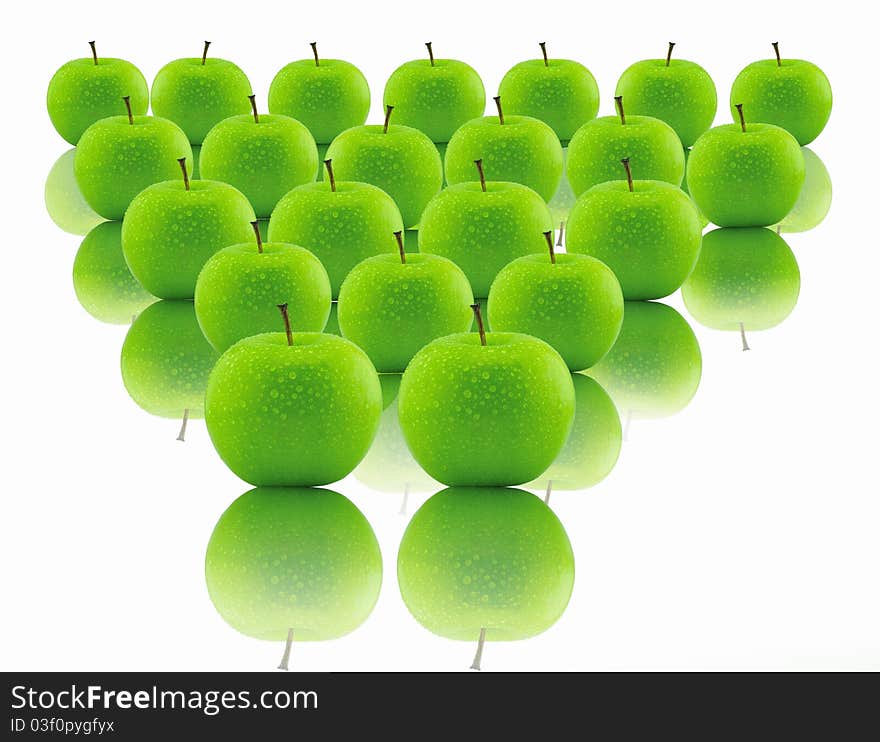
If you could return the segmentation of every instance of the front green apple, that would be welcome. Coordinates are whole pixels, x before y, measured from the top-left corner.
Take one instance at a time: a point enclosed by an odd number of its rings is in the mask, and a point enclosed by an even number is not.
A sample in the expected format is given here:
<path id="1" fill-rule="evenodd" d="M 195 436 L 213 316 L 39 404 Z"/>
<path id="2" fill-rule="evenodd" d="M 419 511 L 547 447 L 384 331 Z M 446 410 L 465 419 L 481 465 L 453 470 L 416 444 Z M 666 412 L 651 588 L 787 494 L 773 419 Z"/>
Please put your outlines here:
<path id="1" fill-rule="evenodd" d="M 47 177 L 44 188 L 44 200 L 47 212 L 54 223 L 67 233 L 83 236 L 105 220 L 90 207 L 83 196 L 74 174 L 74 164 L 76 149 L 72 148 L 63 154 L 53 165 Z"/>
<path id="2" fill-rule="evenodd" d="M 802 147 L 802 153 L 804 158 L 805 170 L 804 182 L 796 202 L 789 213 L 776 226 L 781 233 L 791 233 L 808 231 L 819 225 L 827 215 L 831 207 L 832 195 L 832 184 L 829 172 L 820 158 L 810 148 Z"/>

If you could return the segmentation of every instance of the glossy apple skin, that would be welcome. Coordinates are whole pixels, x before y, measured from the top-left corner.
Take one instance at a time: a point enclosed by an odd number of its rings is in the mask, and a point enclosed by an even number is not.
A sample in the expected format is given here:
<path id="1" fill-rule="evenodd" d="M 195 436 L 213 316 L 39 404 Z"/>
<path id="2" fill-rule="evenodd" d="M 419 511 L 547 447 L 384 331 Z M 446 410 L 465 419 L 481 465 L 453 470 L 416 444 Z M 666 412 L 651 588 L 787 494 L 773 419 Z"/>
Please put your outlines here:
<path id="1" fill-rule="evenodd" d="M 126 260 L 135 278 L 151 293 L 164 299 L 193 299 L 198 274 L 209 258 L 226 246 L 253 240 L 252 222 L 255 218 L 253 210 L 244 195 L 226 183 L 204 180 L 191 181 L 189 191 L 179 177 L 175 180 L 155 184 L 145 189 L 134 198 L 124 217 L 122 229 L 122 244 Z"/>
<path id="2" fill-rule="evenodd" d="M 231 116 L 245 114 L 251 110 L 248 97 L 252 92 L 251 84 L 244 72 L 232 62 L 217 58 L 208 58 L 203 62 L 201 58 L 185 58 L 171 61 L 158 71 L 151 87 L 151 101 L 154 114 L 175 122 L 186 134 L 192 144 L 201 144 L 209 132 L 217 123 Z"/>
<path id="3" fill-rule="evenodd" d="M 385 191 L 396 202 L 406 228 L 417 227 L 426 204 L 441 190 L 443 178 L 441 157 L 436 147 L 419 129 L 392 123 L 385 134 L 382 125 L 367 125 L 348 129 L 333 140 L 327 151 L 327 158 L 332 160 L 336 180 L 369 183 Z"/>
<path id="4" fill-rule="evenodd" d="M 133 317 L 157 300 L 133 276 L 124 258 L 121 243 L 121 224 L 117 222 L 103 222 L 90 231 L 79 247 L 73 265 L 73 285 L 78 301 L 88 313 L 100 321 L 115 324 L 130 324 Z"/>
<path id="5" fill-rule="evenodd" d="M 506 72 L 499 86 L 499 93 L 507 113 L 532 117 L 542 120 L 552 128 L 562 143 L 568 142 L 579 127 L 596 116 L 599 108 L 599 92 L 597 83 L 591 72 L 579 62 L 563 59 L 536 59 L 520 62 Z"/>
<path id="6" fill-rule="evenodd" d="M 574 557 L 568 536 L 558 518 L 537 496 L 516 489 L 450 488 L 435 494 L 414 514 L 403 536 L 398 553 L 397 574 L 401 595 L 410 613 L 424 628 L 441 637 L 475 642 L 485 627 L 488 642 L 526 639 L 545 631 L 559 619 L 568 605 L 574 582 Z"/>
<path id="7" fill-rule="evenodd" d="M 337 336 L 318 333 L 295 333 L 290 347 L 284 333 L 269 333 L 242 339 L 223 354 L 209 377 L 204 412 L 209 435 L 220 457 L 237 476 L 256 486 L 312 486 L 333 483 L 349 474 L 366 453 L 376 432 L 382 408 L 382 395 L 377 373 L 365 353 L 352 343 Z"/>
<path id="8" fill-rule="evenodd" d="M 484 114 L 486 100 L 485 89 L 478 73 L 466 63 L 450 59 L 435 59 L 433 66 L 429 60 L 422 59 L 404 63 L 393 72 L 386 83 L 383 96 L 384 105 L 394 105 L 394 119 L 396 123 L 419 129 L 433 142 L 448 142 L 457 129 L 465 123 Z"/>
<path id="9" fill-rule="evenodd" d="M 180 179 L 181 173 L 178 158 L 186 157 L 187 172 L 192 173 L 192 149 L 184 132 L 172 122 L 158 117 L 135 116 L 133 126 L 126 116 L 113 116 L 99 120 L 83 133 L 76 150 L 74 170 L 77 183 L 86 201 L 92 209 L 106 219 L 113 220 L 122 219 L 131 201 L 148 186 L 164 181 Z"/>
<path id="10" fill-rule="evenodd" d="M 253 489 L 240 497 L 223 513 L 213 531 L 205 554 L 205 576 L 209 597 L 223 620 L 242 634 L 261 640 L 284 641 L 292 628 L 294 642 L 334 639 L 350 633 L 366 620 L 377 602 L 382 582 L 382 560 L 378 543 L 369 522 L 349 499 L 328 489 L 270 487 Z"/>
<path id="11" fill-rule="evenodd" d="M 624 301 L 620 285 L 612 270 L 599 260 L 585 255 L 571 254 L 556 254 L 556 263 L 551 262 L 549 254 L 520 257 L 502 269 L 492 285 L 488 299 L 488 319 L 493 331 L 522 333 L 540 338 L 557 350 L 571 371 L 580 371 L 593 365 L 610 350 L 618 334 L 623 319 Z"/>
<path id="12" fill-rule="evenodd" d="M 364 124 L 369 112 L 371 98 L 368 83 L 362 72 L 354 65 L 346 61 L 334 59 L 321 59 L 317 66 L 312 58 L 290 62 L 276 74 L 270 85 L 268 97 L 268 108 L 271 113 L 285 115 L 300 121 L 308 128 L 316 142 L 328 143 L 346 129 Z"/>
<path id="13" fill-rule="evenodd" d="M 646 180 L 660 180 L 679 186 L 686 170 L 683 148 L 675 131 L 665 122 L 647 116 L 627 115 L 625 126 L 617 116 L 599 117 L 585 124 L 575 133 L 568 147 L 566 173 L 574 193 L 579 196 L 595 185 L 614 180 L 626 180 L 626 174 L 620 160 L 629 157 L 634 178 Z"/>
<path id="14" fill-rule="evenodd" d="M 687 148 L 684 150 L 686 170 L 685 176 L 681 184 L 681 189 L 690 196 L 687 184 L 687 165 L 689 161 L 690 153 L 691 149 Z M 700 212 L 698 207 L 692 197 L 690 198 L 698 212 L 700 220 L 701 227 L 704 228 L 709 224 L 708 219 Z"/>
<path id="15" fill-rule="evenodd" d="M 438 194 L 425 208 L 418 233 L 419 252 L 443 256 L 453 261 L 464 271 L 477 297 L 486 298 L 493 280 L 500 270 L 512 260 L 531 253 L 545 253 L 547 247 L 543 232 L 553 230 L 553 222 L 546 203 L 534 190 L 517 183 L 488 181 L 484 193 L 479 183 L 471 182 L 451 185 Z"/>
<path id="16" fill-rule="evenodd" d="M 638 61 L 626 69 L 618 81 L 615 95 L 623 97 L 627 114 L 650 116 L 664 121 L 674 129 L 684 147 L 691 147 L 698 137 L 711 127 L 717 111 L 717 93 L 714 83 L 706 70 L 694 62 L 681 59 L 671 59 L 668 65 L 664 58 Z"/>
<path id="17" fill-rule="evenodd" d="M 775 58 L 751 63 L 738 74 L 731 88 L 730 101 L 731 115 L 737 120 L 736 104 L 742 104 L 749 120 L 775 125 L 783 128 L 793 135 L 800 145 L 809 144 L 822 132 L 830 117 L 832 105 L 832 91 L 828 79 L 822 70 L 811 62 L 794 59 L 783 59 L 780 67 Z"/>
<path id="18" fill-rule="evenodd" d="M 143 410 L 160 417 L 181 418 L 186 410 L 190 418 L 201 418 L 204 414 L 204 396 L 209 374 L 219 356 L 205 339 L 197 323 L 192 301 L 162 300 L 151 304 L 137 316 L 128 331 L 121 351 L 121 366 L 123 381 L 130 396 Z"/>
<path id="19" fill-rule="evenodd" d="M 435 339 L 450 334 L 468 332 L 472 319 L 473 294 L 465 274 L 451 261 L 435 255 L 415 254 L 407 256 L 405 264 L 401 262 L 399 255 L 382 255 L 368 258 L 354 268 L 343 283 L 338 299 L 338 321 L 342 335 L 365 351 L 379 372 L 402 372 L 418 351 Z"/>
<path id="20" fill-rule="evenodd" d="M 673 308 L 658 302 L 626 301 L 623 324 L 614 348 L 587 373 L 599 382 L 612 398 L 623 416 L 630 418 L 661 418 L 673 415 L 685 408 L 696 393 L 701 378 L 702 362 L 699 344 L 688 322 Z"/>
<path id="21" fill-rule="evenodd" d="M 44 188 L 44 199 L 47 212 L 54 223 L 65 232 L 84 237 L 95 227 L 106 220 L 99 215 L 88 205 L 75 179 L 74 164 L 76 149 L 72 148 L 63 154 L 53 165 L 47 177 Z"/>
<path id="22" fill-rule="evenodd" d="M 126 113 L 123 96 L 129 96 L 133 115 L 144 116 L 149 109 L 149 92 L 146 80 L 138 68 L 126 60 L 106 57 L 99 57 L 97 66 L 92 58 L 83 58 L 69 61 L 57 70 L 50 81 L 47 92 L 47 109 L 52 123 L 58 133 L 72 145 L 77 145 L 83 133 L 94 123 L 104 118 Z"/>
<path id="23" fill-rule="evenodd" d="M 578 199 L 567 221 L 566 248 L 568 252 L 593 256 L 608 265 L 616 275 L 627 300 L 655 299 L 669 295 L 678 289 L 693 269 L 700 249 L 702 229 L 698 211 L 687 194 L 677 187 L 661 181 L 635 180 L 631 193 L 626 182 L 612 181 L 595 186 Z"/>
<path id="24" fill-rule="evenodd" d="M 772 230 L 759 227 L 720 228 L 706 234 L 698 264 L 682 288 L 682 297 L 689 313 L 702 325 L 719 330 L 740 331 L 740 322 L 746 331 L 764 330 L 776 326 L 788 317 L 796 305 L 800 288 L 800 272 L 794 255 L 784 240 Z"/>
<path id="25" fill-rule="evenodd" d="M 448 486 L 502 486 L 520 484 L 536 477 L 550 465 L 566 441 L 574 414 L 574 392 L 569 371 L 558 353 L 541 340 L 519 333 L 487 333 L 487 346 L 482 346 L 477 333 L 454 334 L 434 341 L 415 355 L 404 373 L 399 394 L 400 424 L 412 454 L 430 476 Z"/>
<path id="26" fill-rule="evenodd" d="M 474 160 L 481 159 L 488 180 L 520 183 L 536 191 L 546 203 L 558 189 L 563 170 L 562 147 L 553 129 L 538 119 L 525 116 L 505 115 L 502 126 L 497 116 L 488 116 L 472 120 L 461 126 L 450 139 L 445 154 L 445 176 L 450 185 L 478 180 Z"/>
<path id="27" fill-rule="evenodd" d="M 317 146 L 308 129 L 301 123 L 287 116 L 260 114 L 258 124 L 250 114 L 228 117 L 212 128 L 204 139 L 200 156 L 201 178 L 226 182 L 239 190 L 248 198 L 258 217 L 269 217 L 279 200 L 294 187 L 315 181 L 318 164 Z"/>
<path id="28" fill-rule="evenodd" d="M 550 483 L 553 490 L 582 490 L 595 486 L 607 477 L 616 465 L 622 445 L 622 428 L 619 413 L 613 401 L 597 381 L 582 374 L 576 373 L 572 376 L 576 399 L 575 417 L 567 442 L 550 467 L 529 485 L 544 490 Z"/>
<path id="29" fill-rule="evenodd" d="M 721 226 L 767 226 L 775 224 L 785 217 L 795 205 L 805 178 L 804 158 L 797 142 L 786 130 L 770 124 L 747 123 L 745 133 L 739 124 L 728 124 L 711 129 L 698 139 L 688 158 L 687 187 L 700 211 L 714 224 Z"/>
<path id="30" fill-rule="evenodd" d="M 364 183 L 336 181 L 336 192 L 326 182 L 305 184 L 292 190 L 281 199 L 273 211 L 269 226 L 268 238 L 272 241 L 285 242 L 302 246 L 314 253 L 324 265 L 330 278 L 334 298 L 338 296 L 340 287 L 352 268 L 367 258 L 382 254 L 398 253 L 394 232 L 403 230 L 403 222 L 399 211 L 392 198 L 378 187 Z"/>
<path id="31" fill-rule="evenodd" d="M 196 283 L 194 300 L 197 319 L 206 338 L 221 353 L 243 338 L 277 330 L 279 317 L 278 305 L 287 304 L 292 327 L 295 332 L 320 332 L 324 329 L 330 312 L 331 298 L 330 281 L 319 259 L 303 247 L 282 243 L 264 243 L 261 253 L 252 239 L 251 242 L 227 247 L 214 254 L 205 264 Z"/>
<path id="32" fill-rule="evenodd" d="M 832 198 L 832 184 L 829 172 L 820 158 L 809 148 L 803 146 L 802 150 L 805 166 L 805 179 L 797 200 L 791 210 L 777 226 L 782 233 L 792 233 L 808 231 L 818 226 L 824 219 L 830 210 Z"/>

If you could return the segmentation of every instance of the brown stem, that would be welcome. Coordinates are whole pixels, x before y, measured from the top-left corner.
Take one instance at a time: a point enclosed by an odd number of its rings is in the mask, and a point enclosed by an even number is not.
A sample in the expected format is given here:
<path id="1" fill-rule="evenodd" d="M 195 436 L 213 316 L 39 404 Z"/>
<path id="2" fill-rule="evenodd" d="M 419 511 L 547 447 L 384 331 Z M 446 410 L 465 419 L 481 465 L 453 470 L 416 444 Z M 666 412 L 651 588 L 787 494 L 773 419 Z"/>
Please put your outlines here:
<path id="1" fill-rule="evenodd" d="M 186 157 L 182 157 L 177 159 L 182 171 L 185 188 L 186 192 L 190 190 L 190 183 L 186 165 Z"/>
<path id="2" fill-rule="evenodd" d="M 94 64 L 96 67 L 99 63 L 97 54 L 96 50 L 95 41 L 90 41 L 88 42 L 91 49 Z"/>
<path id="3" fill-rule="evenodd" d="M 254 119 L 255 123 L 259 124 L 259 116 L 255 99 L 255 94 L 250 94 L 248 98 L 251 104 Z"/>
<path id="4" fill-rule="evenodd" d="M 504 125 L 504 116 L 500 96 L 495 96 L 493 99 L 496 105 L 500 125 Z"/>
<path id="5" fill-rule="evenodd" d="M 293 628 L 289 628 L 286 639 L 285 646 L 282 658 L 278 666 L 279 671 L 280 670 L 288 671 L 294 635 Z"/>
<path id="6" fill-rule="evenodd" d="M 178 435 L 176 440 L 183 442 L 185 442 L 185 437 L 188 419 L 189 417 L 189 408 L 184 408 L 181 424 Z"/>
<path id="7" fill-rule="evenodd" d="M 782 67 L 782 62 L 779 49 L 779 42 L 772 42 L 772 46 L 773 46 L 777 62 L 777 66 Z"/>
<path id="8" fill-rule="evenodd" d="M 310 44 L 313 54 L 315 62 L 315 67 L 320 66 L 320 62 L 318 53 L 317 48 L 317 42 L 310 42 Z"/>
<path id="9" fill-rule="evenodd" d="M 486 181 L 483 167 L 483 163 L 482 159 L 478 159 L 474 161 L 474 162 L 479 174 L 479 178 L 481 186 L 483 192 L 487 192 Z"/>
<path id="10" fill-rule="evenodd" d="M 556 265 L 556 258 L 552 231 L 546 231 L 543 233 L 547 243 L 549 251 L 551 263 Z"/>
<path id="11" fill-rule="evenodd" d="M 281 313 L 283 319 L 288 345 L 291 346 L 294 344 L 292 331 L 288 311 L 288 303 L 278 304 L 277 307 Z"/>
<path id="12" fill-rule="evenodd" d="M 470 669 L 480 671 L 481 667 L 482 656 L 486 637 L 486 628 L 481 628 L 480 630 L 476 652 L 473 660 Z"/>
<path id="13" fill-rule="evenodd" d="M 336 184 L 335 177 L 333 172 L 332 163 L 332 159 L 326 159 L 324 163 L 328 176 L 329 184 L 330 182 L 331 191 L 336 192 Z"/>
<path id="14" fill-rule="evenodd" d="M 744 323 L 740 321 L 739 325 L 741 340 L 742 347 L 742 351 L 749 351 L 750 347 L 747 341 L 746 333 Z"/>
<path id="15" fill-rule="evenodd" d="M 743 108 L 743 104 L 739 103 L 734 105 L 738 112 L 742 132 L 746 132 L 746 123 L 744 117 Z"/>
<path id="16" fill-rule="evenodd" d="M 204 41 L 203 53 L 201 60 L 201 65 L 203 66 L 205 65 L 209 47 L 210 47 L 211 43 L 210 41 Z"/>
<path id="17" fill-rule="evenodd" d="M 623 96 L 615 96 L 615 105 L 622 125 L 626 124 L 625 114 L 623 104 Z"/>
<path id="18" fill-rule="evenodd" d="M 393 233 L 398 245 L 398 247 L 400 258 L 402 264 L 406 264 L 406 256 L 404 243 L 403 236 L 403 232 L 398 230 Z"/>
<path id="19" fill-rule="evenodd" d="M 431 67 L 435 66 L 435 60 L 432 48 L 432 42 L 427 42 L 426 45 L 428 51 Z"/>
<path id="20" fill-rule="evenodd" d="M 546 42 L 539 42 L 539 46 L 541 49 L 542 54 L 545 67 L 549 66 L 548 58 L 546 48 Z"/>
<path id="21" fill-rule="evenodd" d="M 671 58 L 673 49 L 675 45 L 675 42 L 668 42 L 668 49 L 666 59 L 666 67 L 670 67 Z"/>
<path id="22" fill-rule="evenodd" d="M 134 124 L 134 122 L 130 101 L 130 96 L 123 96 L 123 100 L 126 107 L 128 117 L 130 126 Z"/>
<path id="23" fill-rule="evenodd" d="M 475 301 L 475 304 L 470 305 L 474 315 L 480 338 L 481 345 L 486 346 L 487 344 L 485 331 L 479 301 Z"/>
<path id="24" fill-rule="evenodd" d="M 394 105 L 386 105 L 385 117 L 383 129 L 383 133 L 387 134 L 388 131 L 391 114 L 394 108 Z"/>
<path id="25" fill-rule="evenodd" d="M 632 174 L 630 164 L 630 157 L 625 157 L 621 161 L 626 172 L 628 187 L 630 192 L 634 191 Z"/>
<path id="26" fill-rule="evenodd" d="M 255 235 L 257 247 L 259 253 L 263 253 L 263 246 L 262 239 L 259 228 L 259 223 L 257 220 L 250 222 Z"/>

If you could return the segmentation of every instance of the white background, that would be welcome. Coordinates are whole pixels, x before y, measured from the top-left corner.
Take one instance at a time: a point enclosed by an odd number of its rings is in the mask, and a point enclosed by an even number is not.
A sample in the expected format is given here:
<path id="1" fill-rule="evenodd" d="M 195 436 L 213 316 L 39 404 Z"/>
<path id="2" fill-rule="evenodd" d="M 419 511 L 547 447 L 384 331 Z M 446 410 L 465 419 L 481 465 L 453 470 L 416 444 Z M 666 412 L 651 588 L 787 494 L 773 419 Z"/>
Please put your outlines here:
<path id="1" fill-rule="evenodd" d="M 571 537 L 577 562 L 576 588 L 567 612 L 551 630 L 530 641 L 489 645 L 484 658 L 485 670 L 880 668 L 880 509 L 877 470 L 877 238 L 876 234 L 877 86 L 866 25 L 841 2 L 813 14 L 808 3 L 634 3 L 434 3 L 420 16 L 413 2 L 236 3 L 65 3 L 39 13 L 26 5 L 2 43 L 4 235 L 2 309 L 3 364 L 2 614 L 2 669 L 267 670 L 276 666 L 282 647 L 240 636 L 219 618 L 207 597 L 203 576 L 204 550 L 213 525 L 230 501 L 248 489 L 215 456 L 201 420 L 191 424 L 186 444 L 175 441 L 178 423 L 151 417 L 135 406 L 121 384 L 118 357 L 125 330 L 93 321 L 77 304 L 69 275 L 79 238 L 59 232 L 43 211 L 42 187 L 50 166 L 68 146 L 54 133 L 45 111 L 45 89 L 52 72 L 69 58 L 86 56 L 92 38 L 102 55 L 128 57 L 149 79 L 169 59 L 199 54 L 203 39 L 213 40 L 212 54 L 233 59 L 247 72 L 262 103 L 276 69 L 310 53 L 308 42 L 317 39 L 323 56 L 349 59 L 364 70 L 373 91 L 372 121 L 378 121 L 384 80 L 401 61 L 422 56 L 429 39 L 438 56 L 465 59 L 481 72 L 490 98 L 507 67 L 538 54 L 537 41 L 547 40 L 551 56 L 583 60 L 599 81 L 605 115 L 612 112 L 613 87 L 620 72 L 636 59 L 661 56 L 672 39 L 676 55 L 700 62 L 717 81 L 722 123 L 730 84 L 742 65 L 772 53 L 770 42 L 779 40 L 784 56 L 809 58 L 825 68 L 836 94 L 831 122 L 812 147 L 826 163 L 836 188 L 831 215 L 816 231 L 789 237 L 802 271 L 802 296 L 791 318 L 775 330 L 751 335 L 752 352 L 741 353 L 737 336 L 695 327 L 704 356 L 703 382 L 693 403 L 674 419 L 634 423 L 615 472 L 593 491 L 554 494 L 553 505 Z M 292 665 L 301 670 L 459 670 L 468 667 L 473 647 L 432 636 L 413 621 L 400 600 L 395 579 L 396 549 L 407 521 L 397 496 L 368 491 L 351 478 L 335 486 L 361 508 L 377 532 L 386 566 L 380 601 L 368 622 L 344 640 L 295 646 Z"/>

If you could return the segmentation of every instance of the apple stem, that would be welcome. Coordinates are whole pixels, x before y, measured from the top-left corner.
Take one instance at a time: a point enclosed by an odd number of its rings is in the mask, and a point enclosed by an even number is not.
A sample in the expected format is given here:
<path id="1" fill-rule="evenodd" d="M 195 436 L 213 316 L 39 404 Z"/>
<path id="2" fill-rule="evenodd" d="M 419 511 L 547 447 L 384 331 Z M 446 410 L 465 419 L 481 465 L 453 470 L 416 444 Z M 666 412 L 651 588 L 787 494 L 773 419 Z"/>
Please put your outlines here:
<path id="1" fill-rule="evenodd" d="M 480 630 L 476 652 L 472 663 L 469 669 L 480 671 L 481 667 L 482 656 L 485 642 L 486 632 L 486 628 L 484 627 L 480 629 Z"/>
<path id="2" fill-rule="evenodd" d="M 746 133 L 746 123 L 744 118 L 743 107 L 743 103 L 734 104 L 737 109 L 741 126 L 742 132 Z"/>
<path id="3" fill-rule="evenodd" d="M 320 66 L 320 62 L 318 53 L 317 48 L 317 42 L 310 42 L 310 46 L 312 50 L 315 62 L 315 67 Z"/>
<path id="4" fill-rule="evenodd" d="M 545 67 L 549 67 L 548 58 L 546 48 L 546 42 L 539 42 L 539 46 L 541 49 L 542 54 Z"/>
<path id="5" fill-rule="evenodd" d="M 250 94 L 248 98 L 251 104 L 254 119 L 255 123 L 259 124 L 259 116 L 255 99 L 255 94 Z"/>
<path id="6" fill-rule="evenodd" d="M 289 628 L 288 631 L 284 650 L 280 664 L 279 664 L 277 669 L 287 671 L 289 670 L 289 662 L 292 648 L 293 638 L 293 628 Z"/>
<path id="7" fill-rule="evenodd" d="M 403 237 L 403 232 L 399 230 L 393 233 L 398 245 L 398 249 L 400 258 L 402 264 L 406 264 L 406 256 Z"/>
<path id="8" fill-rule="evenodd" d="M 481 345 L 486 346 L 487 344 L 485 331 L 479 301 L 475 301 L 475 304 L 470 305 L 474 315 L 480 338 Z"/>
<path id="9" fill-rule="evenodd" d="M 614 96 L 615 104 L 622 125 L 626 124 L 625 114 L 623 104 L 623 96 Z"/>
<path id="10" fill-rule="evenodd" d="M 634 191 L 633 179 L 630 164 L 630 158 L 626 157 L 621 160 L 626 173 L 628 186 L 630 192 Z"/>
<path id="11" fill-rule="evenodd" d="M 130 126 L 134 124 L 130 101 L 130 96 L 123 96 L 123 100 L 126 107 L 128 117 Z"/>
<path id="12" fill-rule="evenodd" d="M 493 99 L 496 105 L 500 125 L 504 125 L 504 116 L 500 96 L 495 96 Z"/>
<path id="13" fill-rule="evenodd" d="M 750 349 L 748 344 L 745 330 L 743 321 L 741 322 L 739 324 L 740 333 L 742 344 L 742 351 L 749 351 Z"/>
<path id="14" fill-rule="evenodd" d="M 407 509 L 409 493 L 409 483 L 406 483 L 404 486 L 403 498 L 401 504 L 398 514 L 405 516 L 407 513 Z"/>
<path id="15" fill-rule="evenodd" d="M 288 304 L 286 302 L 276 306 L 280 310 L 283 320 L 287 337 L 288 346 L 293 346 L 293 336 L 288 313 Z"/>
<path id="16" fill-rule="evenodd" d="M 189 409 L 185 408 L 183 413 L 181 426 L 176 440 L 183 442 L 185 441 L 185 436 L 189 414 Z"/>
<path id="17" fill-rule="evenodd" d="M 435 60 L 432 48 L 432 42 L 428 42 L 424 45 L 426 45 L 428 51 L 430 62 L 430 64 L 433 68 L 435 65 Z"/>
<path id="18" fill-rule="evenodd" d="M 335 177 L 333 172 L 332 163 L 332 159 L 328 159 L 323 161 L 327 172 L 330 185 L 332 192 L 336 192 L 336 184 Z"/>
<path id="19" fill-rule="evenodd" d="M 94 40 L 88 42 L 91 49 L 94 65 L 98 66 L 99 62 L 96 50 L 95 42 Z"/>
<path id="20" fill-rule="evenodd" d="M 668 42 L 668 49 L 666 59 L 666 67 L 670 67 L 671 58 L 673 49 L 675 45 L 675 42 Z"/>
<path id="21" fill-rule="evenodd" d="M 253 229 L 256 239 L 257 248 L 259 253 L 263 254 L 263 246 L 262 239 L 259 228 L 259 224 L 258 220 L 255 220 L 250 223 Z"/>
<path id="22" fill-rule="evenodd" d="M 563 238 L 565 226 L 565 221 L 561 219 L 559 226 L 558 234 L 556 244 L 556 246 L 561 247 L 563 244 Z"/>
<path id="23" fill-rule="evenodd" d="M 387 134 L 388 132 L 389 125 L 391 114 L 394 108 L 394 105 L 386 105 L 385 117 L 383 129 L 383 133 Z"/>
<path id="24" fill-rule="evenodd" d="M 206 59 L 211 42 L 209 41 L 204 41 L 203 53 L 201 60 L 201 64 L 203 67 L 206 63 Z"/>
<path id="25" fill-rule="evenodd" d="M 487 191 L 485 175 L 484 172 L 482 159 L 478 159 L 474 161 L 474 162 L 479 174 L 479 178 L 481 186 L 483 192 Z"/>
<path id="26" fill-rule="evenodd" d="M 183 180 L 185 187 L 185 191 L 190 191 L 190 183 L 186 165 L 186 157 L 178 158 L 178 162 L 181 168 L 183 176 Z"/>
<path id="27" fill-rule="evenodd" d="M 552 479 L 548 480 L 545 492 L 544 503 L 549 506 L 550 498 L 552 493 L 553 483 Z"/>
<path id="28" fill-rule="evenodd" d="M 779 42 L 771 42 L 774 49 L 775 54 L 778 68 L 782 66 L 782 62 L 779 49 Z"/>
<path id="29" fill-rule="evenodd" d="M 553 235 L 552 231 L 544 231 L 543 234 L 547 243 L 549 251 L 550 256 L 550 260 L 552 264 L 556 264 L 556 257 L 554 247 Z"/>

